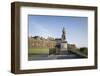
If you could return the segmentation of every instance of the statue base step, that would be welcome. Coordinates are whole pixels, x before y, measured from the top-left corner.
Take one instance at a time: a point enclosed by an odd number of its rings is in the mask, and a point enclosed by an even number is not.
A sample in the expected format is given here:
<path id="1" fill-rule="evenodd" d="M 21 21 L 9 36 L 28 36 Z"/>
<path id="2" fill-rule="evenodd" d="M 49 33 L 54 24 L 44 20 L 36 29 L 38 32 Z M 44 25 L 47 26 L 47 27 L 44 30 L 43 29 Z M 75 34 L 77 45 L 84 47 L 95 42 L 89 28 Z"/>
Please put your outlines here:
<path id="1" fill-rule="evenodd" d="M 60 51 L 59 53 L 60 55 L 64 55 L 68 54 L 68 51 L 66 50 L 64 51 Z"/>

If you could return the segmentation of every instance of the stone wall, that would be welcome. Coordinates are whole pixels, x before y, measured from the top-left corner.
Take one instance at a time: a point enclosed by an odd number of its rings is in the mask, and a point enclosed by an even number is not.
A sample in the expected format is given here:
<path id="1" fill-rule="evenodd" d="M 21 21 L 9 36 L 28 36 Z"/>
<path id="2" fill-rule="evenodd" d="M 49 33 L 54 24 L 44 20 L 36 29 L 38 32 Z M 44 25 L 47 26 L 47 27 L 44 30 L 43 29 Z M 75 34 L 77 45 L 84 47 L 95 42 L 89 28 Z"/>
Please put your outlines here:
<path id="1" fill-rule="evenodd" d="M 28 48 L 56 48 L 60 49 L 61 48 L 60 44 L 61 45 L 60 41 L 61 43 L 60 39 L 59 41 L 55 39 L 50 38 L 44 39 L 46 38 L 36 37 L 37 38 L 33 37 L 29 37 L 28 40 Z M 67 44 L 67 50 L 75 50 L 77 48 L 75 44 Z M 56 46 L 59 45 L 59 47 Z"/>
<path id="2" fill-rule="evenodd" d="M 28 47 L 31 48 L 55 48 L 56 44 L 56 41 L 54 40 L 47 39 L 35 38 L 30 37 L 28 40 Z"/>

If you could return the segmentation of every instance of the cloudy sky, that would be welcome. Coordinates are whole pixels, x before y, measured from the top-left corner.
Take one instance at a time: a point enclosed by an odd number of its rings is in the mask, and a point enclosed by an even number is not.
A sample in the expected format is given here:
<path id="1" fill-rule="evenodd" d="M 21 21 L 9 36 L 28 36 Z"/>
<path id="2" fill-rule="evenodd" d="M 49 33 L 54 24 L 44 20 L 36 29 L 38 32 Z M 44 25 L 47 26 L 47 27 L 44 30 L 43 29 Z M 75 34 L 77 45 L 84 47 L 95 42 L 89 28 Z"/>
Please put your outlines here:
<path id="1" fill-rule="evenodd" d="M 46 38 L 49 37 L 57 38 L 61 38 L 62 32 L 63 27 L 65 27 L 67 35 L 66 36 L 68 43 L 76 44 L 78 47 L 87 47 L 88 45 L 88 18 L 86 17 L 79 17 L 63 16 L 51 16 L 35 15 L 29 15 L 28 18 L 28 30 L 29 34 L 27 35 L 32 36 L 42 36 Z"/>

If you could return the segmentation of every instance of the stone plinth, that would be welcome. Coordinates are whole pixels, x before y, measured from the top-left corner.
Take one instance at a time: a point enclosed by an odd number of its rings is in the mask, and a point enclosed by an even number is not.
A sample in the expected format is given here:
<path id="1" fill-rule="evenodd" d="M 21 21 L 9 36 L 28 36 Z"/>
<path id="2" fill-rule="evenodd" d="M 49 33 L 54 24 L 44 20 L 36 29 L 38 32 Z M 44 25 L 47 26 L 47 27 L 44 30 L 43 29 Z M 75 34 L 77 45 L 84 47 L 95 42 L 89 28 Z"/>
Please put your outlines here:
<path id="1" fill-rule="evenodd" d="M 62 43 L 61 41 L 61 49 L 59 50 L 63 51 L 67 51 L 67 41 L 63 41 Z"/>

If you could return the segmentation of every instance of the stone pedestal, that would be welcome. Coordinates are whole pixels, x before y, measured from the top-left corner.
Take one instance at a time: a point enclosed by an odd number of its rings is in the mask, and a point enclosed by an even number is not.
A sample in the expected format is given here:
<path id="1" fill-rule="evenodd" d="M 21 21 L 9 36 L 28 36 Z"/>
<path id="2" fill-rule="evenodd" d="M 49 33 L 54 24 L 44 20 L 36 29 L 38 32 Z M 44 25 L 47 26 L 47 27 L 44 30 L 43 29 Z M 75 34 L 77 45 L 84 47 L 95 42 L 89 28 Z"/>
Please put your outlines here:
<path id="1" fill-rule="evenodd" d="M 67 41 L 63 41 L 62 43 L 61 41 L 61 49 L 59 50 L 63 51 L 67 51 Z"/>

